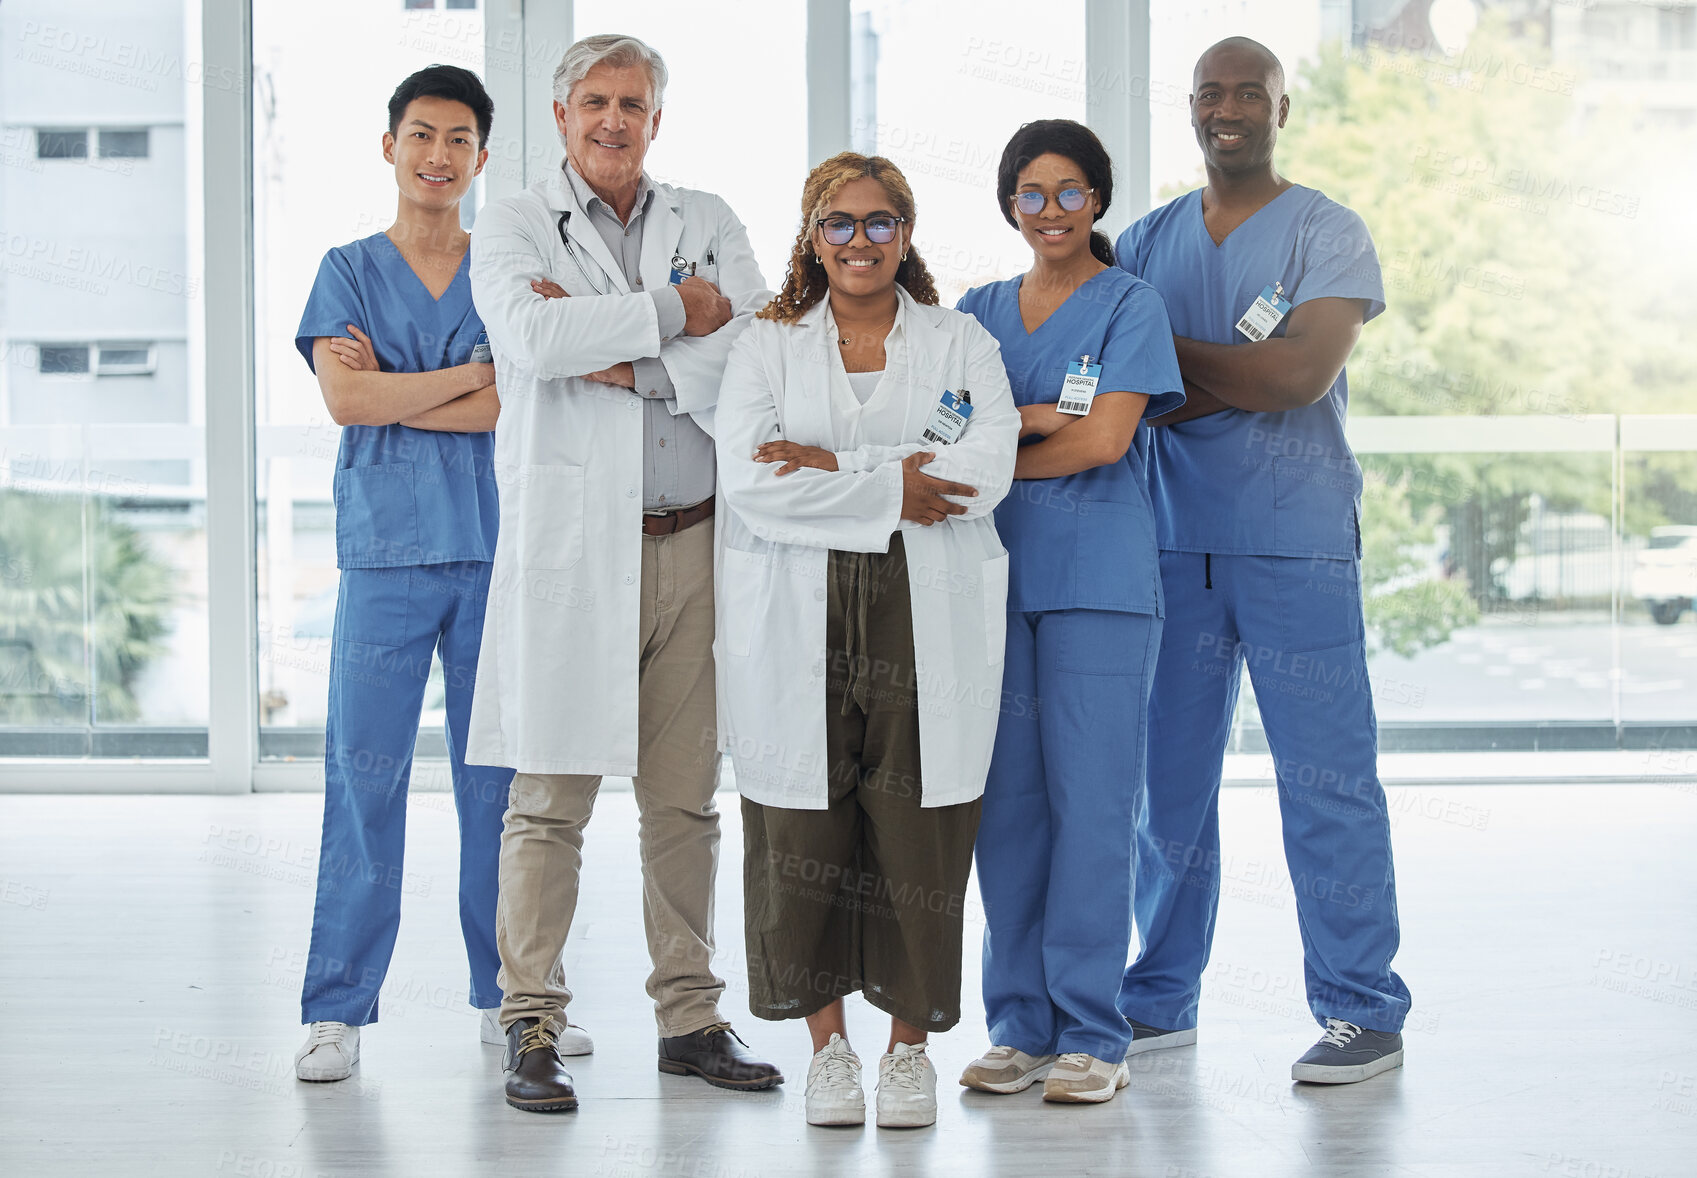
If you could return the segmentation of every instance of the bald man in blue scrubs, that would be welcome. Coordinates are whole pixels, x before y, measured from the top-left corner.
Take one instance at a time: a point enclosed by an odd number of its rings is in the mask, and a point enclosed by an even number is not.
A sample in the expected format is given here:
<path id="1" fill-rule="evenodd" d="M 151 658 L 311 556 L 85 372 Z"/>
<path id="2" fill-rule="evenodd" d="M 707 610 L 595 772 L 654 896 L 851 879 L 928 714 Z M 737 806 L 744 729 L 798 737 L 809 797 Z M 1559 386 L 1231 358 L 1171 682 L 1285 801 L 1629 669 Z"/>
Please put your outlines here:
<path id="1" fill-rule="evenodd" d="M 1149 466 L 1167 618 L 1152 691 L 1147 800 L 1139 832 L 1135 911 L 1143 950 L 1125 974 L 1119 1006 L 1134 1028 L 1129 1054 L 1195 1043 L 1202 975 L 1210 950 L 1219 890 L 1218 793 L 1242 667 L 1247 666 L 1275 764 L 1287 860 L 1296 896 L 1309 1007 L 1326 1033 L 1291 1069 L 1294 1081 L 1352 1083 L 1401 1065 L 1409 990 L 1389 966 L 1400 942 L 1388 815 L 1376 768 L 1376 721 L 1367 674 L 1359 567 L 1360 470 L 1343 434 L 1348 392 L 1344 366 L 1365 322 L 1385 309 L 1378 261 L 1367 227 L 1354 212 L 1276 173 L 1272 155 L 1290 104 L 1278 58 L 1254 40 L 1230 38 L 1204 52 L 1195 69 L 1190 113 L 1207 170 L 1207 185 L 1149 213 L 1120 237 L 1119 265 L 1153 285 L 1166 301 L 1188 402 L 1152 421 Z"/>

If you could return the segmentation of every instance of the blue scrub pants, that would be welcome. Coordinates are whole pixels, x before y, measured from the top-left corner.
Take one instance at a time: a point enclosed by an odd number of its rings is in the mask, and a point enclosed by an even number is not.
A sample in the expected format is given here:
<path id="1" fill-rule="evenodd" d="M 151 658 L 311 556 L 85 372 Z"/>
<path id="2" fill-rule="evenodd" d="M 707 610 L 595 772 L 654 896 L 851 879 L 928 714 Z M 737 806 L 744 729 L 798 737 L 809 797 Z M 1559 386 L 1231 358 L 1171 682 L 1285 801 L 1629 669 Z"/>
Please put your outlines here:
<path id="1" fill-rule="evenodd" d="M 986 918 L 981 981 L 991 1042 L 1037 1055 L 1076 1052 L 1118 1061 L 1131 1040 L 1130 1026 L 1115 1007 L 1133 930 L 1133 849 L 1145 754 L 1145 719 L 1162 623 L 1152 615 L 1076 609 L 1008 614 L 1002 709 L 982 809 L 975 859 Z"/>
<path id="2" fill-rule="evenodd" d="M 1389 967 L 1400 941 L 1386 800 L 1376 772 L 1376 721 L 1367 672 L 1357 560 L 1213 555 L 1163 551 L 1160 560 L 1167 614 L 1151 704 L 1147 800 L 1139 830 L 1136 909 L 1143 950 L 1125 974 L 1119 1008 L 1130 1018 L 1168 1031 L 1196 1027 L 1201 977 L 1209 956 L 1220 886 L 1218 803 L 1223 763 L 1243 666 L 1247 665 L 1275 766 L 1287 865 L 1295 894 L 1309 1006 L 1318 1022 L 1333 1016 L 1383 1033 L 1400 1031 L 1410 1005 L 1409 989 Z"/>
<path id="3" fill-rule="evenodd" d="M 440 649 L 446 697 L 446 733 L 460 833 L 459 902 L 461 924 L 470 962 L 470 1003 L 481 1010 L 500 1006 L 495 929 L 499 847 L 512 770 L 466 766 L 464 754 L 491 567 L 484 561 L 342 571 L 334 629 L 326 733 L 326 790 L 316 903 L 302 1002 L 302 1022 L 335 1021 L 364 1026 L 378 1019 L 378 995 L 393 953 L 403 894 L 428 894 L 434 881 L 403 870 L 407 791 L 422 702 L 434 652 Z"/>

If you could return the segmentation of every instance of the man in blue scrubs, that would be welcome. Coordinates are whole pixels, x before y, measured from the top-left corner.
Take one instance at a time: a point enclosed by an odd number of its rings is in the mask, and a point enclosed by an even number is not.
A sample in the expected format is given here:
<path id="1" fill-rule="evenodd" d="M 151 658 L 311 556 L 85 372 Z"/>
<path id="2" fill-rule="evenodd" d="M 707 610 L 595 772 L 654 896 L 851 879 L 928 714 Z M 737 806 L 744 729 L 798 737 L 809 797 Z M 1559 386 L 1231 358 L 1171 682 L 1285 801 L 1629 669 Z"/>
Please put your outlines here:
<path id="1" fill-rule="evenodd" d="M 1348 391 L 1343 367 L 1364 323 L 1384 309 L 1380 271 L 1370 235 L 1357 214 L 1277 174 L 1272 154 L 1290 107 L 1279 60 L 1257 42 L 1233 37 L 1210 48 L 1197 63 L 1190 108 L 1209 183 L 1142 217 L 1117 242 L 1119 264 L 1152 284 L 1165 299 L 1188 399 L 1184 408 L 1151 421 L 1150 475 L 1167 617 L 1152 693 L 1147 802 L 1139 832 L 1136 916 L 1144 948 L 1125 976 L 1119 1005 L 1135 1030 L 1129 1054 L 1195 1042 L 1201 976 L 1209 954 L 1219 890 L 1218 791 L 1242 666 L 1247 665 L 1276 769 L 1287 860 L 1296 896 L 1310 1010 L 1327 1031 L 1292 1068 L 1293 1080 L 1348 1084 L 1400 1065 L 1409 990 L 1389 966 L 1399 943 L 1388 813 L 1376 769 L 1376 722 L 1367 675 L 1358 570 L 1360 470 L 1343 434 Z"/>
<path id="2" fill-rule="evenodd" d="M 334 483 L 339 590 L 333 637 L 326 733 L 326 796 L 313 927 L 302 997 L 302 1019 L 312 1029 L 295 1062 L 301 1080 L 341 1080 L 359 1060 L 359 1029 L 378 1018 L 378 997 L 395 943 L 403 894 L 425 892 L 427 883 L 403 868 L 406 796 L 423 697 L 434 653 L 442 657 L 452 775 L 461 836 L 459 908 L 471 969 L 469 1001 L 484 1012 L 484 1040 L 503 1041 L 491 1015 L 501 1000 L 495 939 L 497 860 L 511 770 L 466 766 L 464 752 L 498 520 L 492 434 L 499 408 L 490 356 L 476 351 L 484 328 L 473 306 L 459 204 L 484 164 L 494 106 L 474 73 L 437 65 L 406 78 L 391 98 L 383 158 L 394 167 L 399 194 L 396 222 L 385 231 L 327 252 L 297 331 L 297 345 L 315 373 L 331 416 L 343 428 Z"/>

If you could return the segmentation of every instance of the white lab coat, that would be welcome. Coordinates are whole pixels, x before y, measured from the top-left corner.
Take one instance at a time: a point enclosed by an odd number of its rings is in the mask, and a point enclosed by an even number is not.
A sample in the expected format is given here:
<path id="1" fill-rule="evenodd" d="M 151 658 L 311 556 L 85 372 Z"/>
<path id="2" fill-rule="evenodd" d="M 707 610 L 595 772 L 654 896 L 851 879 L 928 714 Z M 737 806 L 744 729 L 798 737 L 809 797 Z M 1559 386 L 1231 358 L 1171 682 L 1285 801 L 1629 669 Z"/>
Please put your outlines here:
<path id="1" fill-rule="evenodd" d="M 639 628 L 644 414 L 636 393 L 580 378 L 623 361 L 659 355 L 676 389 L 674 412 L 688 412 L 710 432 L 725 359 L 736 336 L 770 297 L 741 224 L 721 197 L 660 184 L 645 216 L 640 290 L 635 296 L 587 215 L 578 210 L 562 171 L 480 211 L 471 237 L 473 299 L 492 343 L 502 407 L 494 445 L 501 519 L 470 722 L 467 761 L 533 773 L 633 775 L 637 769 Z M 698 263 L 697 275 L 717 283 L 738 316 L 711 336 L 660 340 L 654 301 L 643 292 L 666 285 L 674 253 Z M 529 288 L 538 276 L 556 281 L 571 297 L 546 301 Z M 578 262 L 561 240 L 558 217 L 570 209 L 565 226 Z"/>
<path id="2" fill-rule="evenodd" d="M 824 809 L 828 803 L 825 665 L 828 550 L 887 552 L 892 532 L 903 534 L 911 593 L 921 744 L 921 803 L 928 808 L 972 801 L 983 791 L 999 714 L 1009 562 L 990 513 L 1011 486 L 1020 425 L 997 342 L 975 319 L 958 311 L 921 305 L 901 290 L 898 317 L 886 342 L 886 380 L 863 408 L 853 396 L 841 363 L 826 300 L 792 326 L 757 319 L 740 337 L 727 364 L 718 409 L 720 567 L 716 590 L 719 735 L 722 749 L 731 755 L 740 792 L 758 803 L 785 808 Z M 901 459 L 921 449 L 937 453 L 925 472 L 976 487 L 965 514 L 928 527 L 901 519 Z M 780 438 L 836 452 L 839 471 L 805 468 L 779 478 L 775 466 L 751 461 L 758 444 Z M 943 390 L 970 390 L 974 412 L 958 443 L 918 443 Z"/>

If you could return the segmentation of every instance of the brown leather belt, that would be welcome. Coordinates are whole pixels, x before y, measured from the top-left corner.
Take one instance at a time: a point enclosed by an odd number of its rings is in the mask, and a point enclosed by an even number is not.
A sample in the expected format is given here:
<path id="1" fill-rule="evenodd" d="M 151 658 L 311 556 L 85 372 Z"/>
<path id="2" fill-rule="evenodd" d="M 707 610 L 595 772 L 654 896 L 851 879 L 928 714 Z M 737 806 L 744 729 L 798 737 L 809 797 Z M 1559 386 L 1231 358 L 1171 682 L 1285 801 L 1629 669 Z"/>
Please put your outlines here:
<path id="1" fill-rule="evenodd" d="M 647 536 L 665 536 L 684 530 L 712 516 L 714 512 L 715 498 L 710 498 L 697 505 L 659 514 L 644 514 L 642 521 L 643 534 Z"/>

